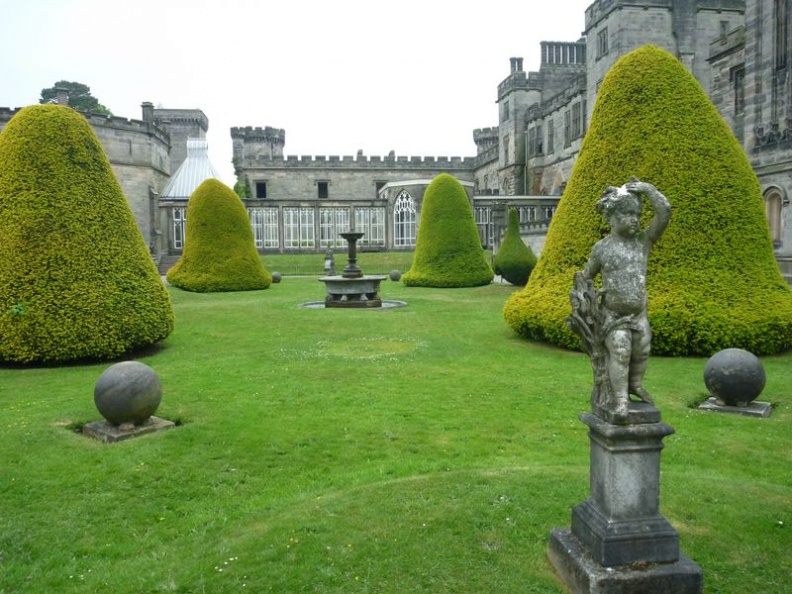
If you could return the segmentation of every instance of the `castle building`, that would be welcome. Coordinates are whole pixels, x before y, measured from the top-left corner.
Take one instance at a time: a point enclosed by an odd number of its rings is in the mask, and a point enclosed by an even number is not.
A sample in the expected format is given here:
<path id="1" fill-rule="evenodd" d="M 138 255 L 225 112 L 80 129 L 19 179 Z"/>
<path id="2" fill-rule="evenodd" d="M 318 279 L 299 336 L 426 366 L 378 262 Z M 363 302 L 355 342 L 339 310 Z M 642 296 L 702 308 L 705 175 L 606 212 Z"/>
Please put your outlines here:
<path id="1" fill-rule="evenodd" d="M 619 57 L 645 44 L 659 45 L 678 57 L 701 84 L 746 151 L 761 184 L 779 266 L 792 283 L 792 221 L 789 206 L 792 183 L 792 0 L 596 0 L 585 10 L 585 30 L 577 41 L 542 41 L 539 71 L 525 72 L 522 58 L 510 57 L 510 72 L 496 89 L 497 125 L 472 131 L 477 154 L 467 157 L 365 156 L 300 156 L 284 154 L 285 130 L 269 127 L 231 128 L 233 160 L 238 181 L 236 188 L 248 208 L 256 244 L 261 251 L 318 251 L 343 247 L 338 232 L 351 228 L 365 232 L 361 249 L 410 249 L 414 247 L 423 194 L 430 180 L 441 172 L 454 175 L 466 186 L 483 245 L 497 247 L 509 207 L 518 207 L 524 239 L 539 253 L 546 228 L 572 171 L 604 76 Z M 144 102 L 142 121 L 86 114 L 107 153 L 141 229 L 156 254 L 179 254 L 184 239 L 184 197 L 161 195 L 170 177 L 188 157 L 188 139 L 204 139 L 209 119 L 199 110 L 163 110 Z M 0 109 L 0 129 L 16 110 Z"/>

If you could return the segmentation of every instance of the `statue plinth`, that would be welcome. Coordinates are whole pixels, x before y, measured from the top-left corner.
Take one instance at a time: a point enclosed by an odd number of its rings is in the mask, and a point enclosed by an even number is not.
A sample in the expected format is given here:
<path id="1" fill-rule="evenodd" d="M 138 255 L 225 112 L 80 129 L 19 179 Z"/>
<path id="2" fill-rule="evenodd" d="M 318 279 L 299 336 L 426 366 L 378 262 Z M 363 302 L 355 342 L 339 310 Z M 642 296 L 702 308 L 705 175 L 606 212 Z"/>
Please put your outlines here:
<path id="1" fill-rule="evenodd" d="M 663 438 L 674 433 L 673 427 L 660 421 L 660 412 L 651 404 L 630 402 L 626 417 L 615 419 L 616 423 L 605 420 L 611 414 L 608 410 L 603 416 L 590 413 L 581 414 L 581 421 L 588 426 L 590 442 L 590 497 L 572 510 L 571 530 L 555 529 L 550 536 L 548 556 L 562 580 L 573 592 L 619 593 L 666 592 L 677 594 L 697 594 L 701 592 L 703 581 L 702 572 L 695 563 L 680 553 L 678 533 L 659 512 L 660 460 Z"/>

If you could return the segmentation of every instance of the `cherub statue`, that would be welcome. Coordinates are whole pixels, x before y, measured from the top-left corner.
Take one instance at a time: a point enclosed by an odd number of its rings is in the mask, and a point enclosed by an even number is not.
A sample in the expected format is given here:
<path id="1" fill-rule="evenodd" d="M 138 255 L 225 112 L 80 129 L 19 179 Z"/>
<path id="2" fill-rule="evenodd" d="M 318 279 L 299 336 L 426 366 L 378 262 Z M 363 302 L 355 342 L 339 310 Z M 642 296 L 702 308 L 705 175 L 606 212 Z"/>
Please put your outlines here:
<path id="1" fill-rule="evenodd" d="M 604 216 L 611 229 L 610 234 L 594 245 L 584 270 L 575 276 L 575 286 L 570 297 L 573 305 L 573 315 L 567 319 L 568 326 L 581 335 L 583 347 L 591 356 L 595 374 L 595 387 L 592 400 L 618 417 L 626 418 L 630 395 L 650 404 L 653 400 L 642 385 L 650 351 L 651 331 L 647 315 L 646 271 L 650 250 L 669 224 L 671 207 L 666 197 L 651 184 L 634 179 L 619 188 L 607 187 L 597 205 L 598 212 Z M 644 196 L 651 202 L 655 216 L 645 230 L 641 230 L 640 221 Z M 592 280 L 600 274 L 603 287 L 595 292 Z"/>

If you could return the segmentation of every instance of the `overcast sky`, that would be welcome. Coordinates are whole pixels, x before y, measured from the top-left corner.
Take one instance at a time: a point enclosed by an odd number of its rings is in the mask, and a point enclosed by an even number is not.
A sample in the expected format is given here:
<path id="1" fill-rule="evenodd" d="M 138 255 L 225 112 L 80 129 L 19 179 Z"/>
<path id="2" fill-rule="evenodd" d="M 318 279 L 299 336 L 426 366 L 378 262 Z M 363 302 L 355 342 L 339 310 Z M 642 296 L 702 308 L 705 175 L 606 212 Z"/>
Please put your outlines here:
<path id="1" fill-rule="evenodd" d="M 237 126 L 270 126 L 286 129 L 286 155 L 355 155 L 360 148 L 367 155 L 386 155 L 391 149 L 401 156 L 474 156 L 473 129 L 497 125 L 496 87 L 510 72 L 510 57 L 524 57 L 524 70 L 539 70 L 540 41 L 576 41 L 585 27 L 584 12 L 591 0 L 461 2 L 457 0 L 321 0 L 0 0 L 0 106 L 17 107 L 38 103 L 42 90 L 62 79 L 89 85 L 93 96 L 118 116 L 141 120 L 141 102 L 148 101 L 162 108 L 199 108 L 208 116 L 210 157 L 225 183 L 234 185 L 230 128 Z"/>

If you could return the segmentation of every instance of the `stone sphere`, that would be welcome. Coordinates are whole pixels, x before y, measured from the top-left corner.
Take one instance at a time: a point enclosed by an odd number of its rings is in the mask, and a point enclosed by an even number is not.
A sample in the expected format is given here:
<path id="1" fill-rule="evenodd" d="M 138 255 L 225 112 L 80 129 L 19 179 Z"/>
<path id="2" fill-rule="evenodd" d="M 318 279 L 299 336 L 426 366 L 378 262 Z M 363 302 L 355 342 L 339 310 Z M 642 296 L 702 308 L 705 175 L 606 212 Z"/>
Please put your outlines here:
<path id="1" fill-rule="evenodd" d="M 124 361 L 113 365 L 103 372 L 96 382 L 94 390 L 94 400 L 98 410 L 108 422 L 114 425 L 130 423 L 138 425 L 147 420 L 158 408 L 162 397 L 162 387 L 158 376 L 151 368 L 142 363 L 134 361 Z"/>
<path id="2" fill-rule="evenodd" d="M 273 283 L 278 283 L 281 281 L 282 277 L 280 272 L 275 271 L 271 273 Z"/>
<path id="3" fill-rule="evenodd" d="M 389 277 L 391 281 L 397 282 L 401 279 L 402 273 L 398 270 L 393 270 L 389 272 Z"/>
<path id="4" fill-rule="evenodd" d="M 746 350 L 735 348 L 730 348 L 718 352 L 709 359 L 704 369 L 704 380 L 707 388 L 719 404 L 733 406 L 746 406 L 758 397 L 764 387 L 766 379 L 765 370 L 757 357 Z"/>

